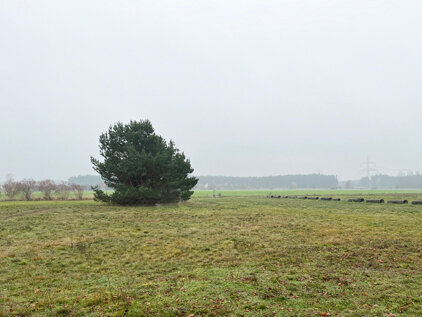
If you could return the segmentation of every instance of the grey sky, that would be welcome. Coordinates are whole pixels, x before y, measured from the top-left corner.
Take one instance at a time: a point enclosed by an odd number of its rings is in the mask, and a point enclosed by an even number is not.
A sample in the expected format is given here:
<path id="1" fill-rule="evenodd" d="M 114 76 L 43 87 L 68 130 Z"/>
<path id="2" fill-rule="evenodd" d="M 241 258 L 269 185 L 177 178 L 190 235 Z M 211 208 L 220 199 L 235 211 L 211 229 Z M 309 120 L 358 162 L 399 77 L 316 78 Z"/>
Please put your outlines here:
<path id="1" fill-rule="evenodd" d="M 254 176 L 317 172 L 335 174 L 341 179 L 362 177 L 361 163 L 368 156 L 377 163 L 378 171 L 395 175 L 401 169 L 422 170 L 422 40 L 422 1 L 263 1 L 198 1 L 75 1 L 38 1 L 0 0 L 0 180 L 8 173 L 22 177 L 65 179 L 73 175 L 93 173 L 89 159 L 90 155 L 98 156 L 98 137 L 113 122 L 149 118 L 158 133 L 173 140 L 191 159 L 196 175 Z"/>

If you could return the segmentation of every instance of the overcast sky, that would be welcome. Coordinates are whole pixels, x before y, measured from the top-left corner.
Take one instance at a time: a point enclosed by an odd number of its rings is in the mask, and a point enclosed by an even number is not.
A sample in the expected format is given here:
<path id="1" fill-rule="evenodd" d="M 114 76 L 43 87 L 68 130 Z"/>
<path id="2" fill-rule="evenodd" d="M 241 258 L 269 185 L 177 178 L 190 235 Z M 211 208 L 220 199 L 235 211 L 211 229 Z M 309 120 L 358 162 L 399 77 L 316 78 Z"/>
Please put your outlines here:
<path id="1" fill-rule="evenodd" d="M 93 174 L 89 156 L 98 156 L 98 136 L 115 122 L 150 118 L 157 132 L 177 145 L 190 159 L 197 175 L 258 176 L 317 172 L 338 175 L 340 179 L 358 178 L 364 175 L 361 163 L 369 156 L 379 172 L 395 175 L 402 169 L 422 170 L 422 1 L 321 0 L 317 1 L 214 0 L 166 1 L 92 1 L 42 1 L 0 0 L 0 181 L 10 172 L 16 177 L 67 179 L 70 175 Z"/>

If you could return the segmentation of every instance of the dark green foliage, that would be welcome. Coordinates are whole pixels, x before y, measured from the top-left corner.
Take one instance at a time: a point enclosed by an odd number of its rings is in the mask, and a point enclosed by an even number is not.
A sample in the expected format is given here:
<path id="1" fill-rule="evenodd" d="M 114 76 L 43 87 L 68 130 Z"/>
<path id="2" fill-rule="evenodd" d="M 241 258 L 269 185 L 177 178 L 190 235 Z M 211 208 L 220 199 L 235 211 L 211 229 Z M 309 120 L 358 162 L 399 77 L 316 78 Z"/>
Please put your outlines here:
<path id="1" fill-rule="evenodd" d="M 100 136 L 100 154 L 105 159 L 103 163 L 91 156 L 91 161 L 95 169 L 101 176 L 107 186 L 115 190 L 112 194 L 108 195 L 98 188 L 93 188 L 95 193 L 95 200 L 109 202 L 116 204 L 129 205 L 135 204 L 148 205 L 164 202 L 175 202 L 189 199 L 193 193 L 192 189 L 196 184 L 198 180 L 188 175 L 193 172 L 189 159 L 177 149 L 172 141 L 167 143 L 163 138 L 155 133 L 151 123 L 147 120 L 132 121 L 128 124 L 117 123 L 110 127 L 107 132 Z"/>
<path id="2" fill-rule="evenodd" d="M 110 196 L 105 193 L 104 191 L 100 190 L 98 186 L 95 186 L 91 187 L 94 192 L 94 200 L 96 201 L 109 202 L 111 201 Z"/>

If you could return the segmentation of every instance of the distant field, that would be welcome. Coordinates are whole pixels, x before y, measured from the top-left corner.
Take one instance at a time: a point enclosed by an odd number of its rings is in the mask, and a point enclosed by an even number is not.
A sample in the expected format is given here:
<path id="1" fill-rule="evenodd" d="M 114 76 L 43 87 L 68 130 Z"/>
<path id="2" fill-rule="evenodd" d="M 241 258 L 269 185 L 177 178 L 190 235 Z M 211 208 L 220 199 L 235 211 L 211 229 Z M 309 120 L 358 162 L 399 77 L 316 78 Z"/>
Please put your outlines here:
<path id="1" fill-rule="evenodd" d="M 312 195 L 327 196 L 338 197 L 362 195 L 366 196 L 367 195 L 372 196 L 377 195 L 386 196 L 395 196 L 404 194 L 406 195 L 422 197 L 422 189 L 416 190 L 411 189 L 395 190 L 386 189 L 382 190 L 364 189 L 351 189 L 347 190 L 341 189 L 337 190 L 323 189 L 299 189 L 297 190 L 216 190 L 216 194 L 220 193 L 224 196 L 266 196 L 270 193 L 274 195 Z M 213 197 L 213 190 L 196 190 L 194 194 L 195 197 Z"/>
<path id="2" fill-rule="evenodd" d="M 123 207 L 109 206 L 89 201 L 68 201 L 0 202 L 0 316 L 193 316 L 215 316 L 228 315 L 253 316 L 422 316 L 422 206 L 404 205 L 370 205 L 363 203 L 308 201 L 289 199 L 266 199 L 263 192 L 223 192 L 223 198 L 205 197 L 213 192 L 197 192 L 192 200 L 183 204 L 152 207 Z M 399 194 L 395 191 L 381 197 L 422 197 L 417 193 Z"/>
<path id="3" fill-rule="evenodd" d="M 407 197 L 422 197 L 422 189 L 417 190 L 409 189 L 392 190 L 388 189 L 384 190 L 360 189 L 347 190 L 313 189 L 284 190 L 280 189 L 281 190 L 216 190 L 217 195 L 219 193 L 226 197 L 245 196 L 266 196 L 270 193 L 274 195 L 317 195 L 321 196 L 344 197 L 348 196 L 353 197 L 357 195 L 362 196 L 381 196 L 385 197 L 387 195 L 394 197 L 405 195 Z M 213 190 L 195 190 L 193 197 L 213 197 Z M 89 190 L 84 192 L 83 199 L 93 199 L 93 191 Z M 34 192 L 32 196 L 34 200 L 41 200 L 43 196 L 41 192 Z M 71 193 L 69 197 L 70 201 L 76 199 L 76 193 Z M 0 193 L 0 200 L 8 200 L 4 193 Z M 13 199 L 18 200 L 23 200 L 22 195 L 18 195 Z M 54 200 L 58 198 L 53 195 Z"/>

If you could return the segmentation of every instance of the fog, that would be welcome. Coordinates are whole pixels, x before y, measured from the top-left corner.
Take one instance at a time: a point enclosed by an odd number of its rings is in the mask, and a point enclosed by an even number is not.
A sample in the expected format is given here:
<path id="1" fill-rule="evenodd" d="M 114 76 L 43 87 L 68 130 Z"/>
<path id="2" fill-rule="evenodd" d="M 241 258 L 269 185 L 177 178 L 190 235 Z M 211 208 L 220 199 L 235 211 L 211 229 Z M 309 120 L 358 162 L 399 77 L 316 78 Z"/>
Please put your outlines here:
<path id="1" fill-rule="evenodd" d="M 340 179 L 358 178 L 365 175 L 362 164 L 368 157 L 376 163 L 376 172 L 394 175 L 405 169 L 422 171 L 422 40 L 421 1 L 201 1 L 197 0 L 175 1 L 26 1 L 0 1 L 0 181 L 10 172 L 17 178 L 42 178 L 67 179 L 70 175 L 93 174 L 89 156 L 98 156 L 98 137 L 115 121 L 150 119 L 158 134 L 172 140 L 190 159 L 197 175 L 259 176 L 301 173 L 337 174 Z"/>

